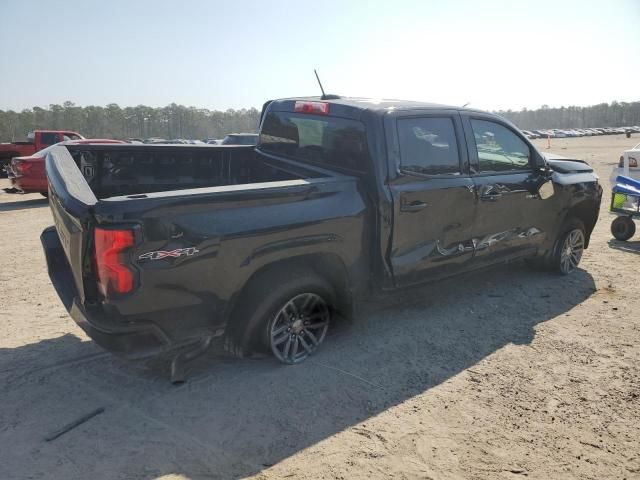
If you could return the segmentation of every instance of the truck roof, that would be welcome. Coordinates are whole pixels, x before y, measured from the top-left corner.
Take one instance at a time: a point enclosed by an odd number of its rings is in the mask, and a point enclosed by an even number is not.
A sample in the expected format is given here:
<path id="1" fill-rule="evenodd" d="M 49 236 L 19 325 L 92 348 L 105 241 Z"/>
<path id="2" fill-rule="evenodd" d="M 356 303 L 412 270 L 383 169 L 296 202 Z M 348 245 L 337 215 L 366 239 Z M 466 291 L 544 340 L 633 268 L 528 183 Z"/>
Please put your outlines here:
<path id="1" fill-rule="evenodd" d="M 395 110 L 401 110 L 418 109 L 422 110 L 435 109 L 447 109 L 458 110 L 479 111 L 462 107 L 435 103 L 392 99 L 378 99 L 355 97 L 345 97 L 329 95 L 330 98 L 323 98 L 319 96 L 297 97 L 279 99 L 272 102 L 272 108 L 281 109 L 288 107 L 295 101 L 319 101 L 351 108 L 356 110 L 378 112 L 382 114 Z"/>
<path id="2" fill-rule="evenodd" d="M 31 133 L 39 132 L 50 133 L 62 133 L 66 132 L 71 133 L 79 133 L 77 132 L 72 130 L 64 129 L 53 130 L 49 129 L 35 129 L 30 132 Z"/>

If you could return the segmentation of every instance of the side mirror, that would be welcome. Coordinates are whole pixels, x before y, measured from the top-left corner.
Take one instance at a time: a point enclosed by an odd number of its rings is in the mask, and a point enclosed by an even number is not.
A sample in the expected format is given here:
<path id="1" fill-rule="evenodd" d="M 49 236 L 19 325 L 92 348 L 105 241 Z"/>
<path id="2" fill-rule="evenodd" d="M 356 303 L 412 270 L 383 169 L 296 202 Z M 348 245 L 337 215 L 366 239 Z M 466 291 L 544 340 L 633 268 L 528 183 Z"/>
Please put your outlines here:
<path id="1" fill-rule="evenodd" d="M 553 181 L 551 181 L 553 170 L 551 169 L 542 155 L 538 154 L 538 162 L 539 160 L 538 168 L 540 175 L 539 185 L 538 186 L 537 191 L 539 198 L 544 200 L 549 198 L 553 196 L 555 192 Z"/>
<path id="2" fill-rule="evenodd" d="M 547 168 L 547 164 L 545 159 L 542 154 L 536 151 L 534 151 L 532 161 L 533 165 L 536 170 L 544 170 Z"/>
<path id="3" fill-rule="evenodd" d="M 538 188 L 538 193 L 539 197 L 543 200 L 545 200 L 549 198 L 554 195 L 555 191 L 553 182 L 551 181 L 544 181 Z"/>

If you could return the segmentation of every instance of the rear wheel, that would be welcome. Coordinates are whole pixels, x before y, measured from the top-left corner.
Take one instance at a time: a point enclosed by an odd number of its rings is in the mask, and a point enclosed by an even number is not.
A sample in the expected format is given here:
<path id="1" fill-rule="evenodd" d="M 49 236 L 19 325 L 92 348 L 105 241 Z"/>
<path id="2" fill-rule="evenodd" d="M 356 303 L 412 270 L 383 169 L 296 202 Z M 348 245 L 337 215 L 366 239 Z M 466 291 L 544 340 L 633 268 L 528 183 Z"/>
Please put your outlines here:
<path id="1" fill-rule="evenodd" d="M 275 357 L 283 363 L 292 364 L 301 363 L 319 347 L 326 335 L 331 317 L 331 312 L 326 300 L 320 294 L 308 292 L 296 295 L 287 301 L 268 323 L 269 346 Z"/>
<path id="2" fill-rule="evenodd" d="M 618 240 L 622 241 L 626 241 L 630 239 L 635 234 L 636 228 L 634 221 L 631 217 L 623 216 L 619 216 L 612 222 L 611 227 L 611 231 L 614 237 Z"/>
<path id="3" fill-rule="evenodd" d="M 7 174 L 6 168 L 9 164 L 11 159 L 9 158 L 3 158 L 1 159 L 0 160 L 0 178 L 7 178 L 8 176 L 8 172 Z"/>
<path id="4" fill-rule="evenodd" d="M 40 192 L 40 196 L 41 194 L 44 198 L 48 198 L 48 192 Z"/>
<path id="5" fill-rule="evenodd" d="M 568 275 L 577 269 L 585 247 L 586 239 L 584 224 L 578 220 L 570 220 L 566 225 L 555 244 L 551 261 L 551 267 L 562 275 Z"/>
<path id="6" fill-rule="evenodd" d="M 288 364 L 298 364 L 317 351 L 324 340 L 333 316 L 334 295 L 331 286 L 321 278 L 312 273 L 290 272 L 285 279 L 283 275 L 277 275 L 252 284 L 234 316 L 233 321 L 242 323 L 234 325 L 237 338 L 231 340 L 242 354 L 253 352 L 272 353 L 280 362 Z"/>

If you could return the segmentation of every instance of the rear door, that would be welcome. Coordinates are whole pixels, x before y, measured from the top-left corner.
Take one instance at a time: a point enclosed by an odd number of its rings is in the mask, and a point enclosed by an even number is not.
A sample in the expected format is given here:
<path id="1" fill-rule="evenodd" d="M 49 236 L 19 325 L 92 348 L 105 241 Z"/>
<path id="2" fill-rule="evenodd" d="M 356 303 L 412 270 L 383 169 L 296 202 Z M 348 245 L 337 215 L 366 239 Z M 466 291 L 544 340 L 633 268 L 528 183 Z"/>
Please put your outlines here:
<path id="1" fill-rule="evenodd" d="M 478 263 L 493 263 L 524 254 L 529 250 L 534 250 L 544 237 L 544 204 L 537 194 L 539 174 L 533 167 L 533 149 L 520 133 L 507 123 L 492 116 L 472 113 L 461 113 L 468 144 L 472 175 L 478 198 L 477 212 L 473 229 L 473 235 Z"/>
<path id="2" fill-rule="evenodd" d="M 440 111 L 430 110 L 425 112 L 400 112 L 387 115 L 385 127 L 389 149 L 389 186 L 393 200 L 394 218 L 390 259 L 396 285 L 401 286 L 450 275 L 468 267 L 473 257 L 472 229 L 475 209 L 474 183 L 469 174 L 468 161 L 460 117 L 456 111 L 444 110 Z"/>

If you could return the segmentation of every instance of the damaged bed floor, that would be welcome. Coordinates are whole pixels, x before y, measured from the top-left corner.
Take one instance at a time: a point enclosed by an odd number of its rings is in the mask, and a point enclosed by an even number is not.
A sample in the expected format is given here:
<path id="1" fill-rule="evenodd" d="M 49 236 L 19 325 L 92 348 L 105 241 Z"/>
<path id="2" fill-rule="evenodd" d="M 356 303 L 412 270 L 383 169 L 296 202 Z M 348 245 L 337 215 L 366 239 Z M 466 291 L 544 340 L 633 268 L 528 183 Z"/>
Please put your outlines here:
<path id="1" fill-rule="evenodd" d="M 187 383 L 177 387 L 167 382 L 168 366 L 161 362 L 130 363 L 111 356 L 89 341 L 67 314 L 49 282 L 39 240 L 40 232 L 53 222 L 45 199 L 37 195 L 0 194 L 0 479 L 50 478 L 79 479 L 341 478 L 507 478 L 640 479 L 640 234 L 627 243 L 613 241 L 609 231 L 609 174 L 622 151 L 639 141 L 618 136 L 554 139 L 552 152 L 586 159 L 596 168 L 605 189 L 600 220 L 578 272 L 567 278 L 534 271 L 519 263 L 416 289 L 363 306 L 354 322 L 338 326 L 317 355 L 300 366 L 282 366 L 271 358 L 236 360 L 214 350 L 191 364 Z"/>

